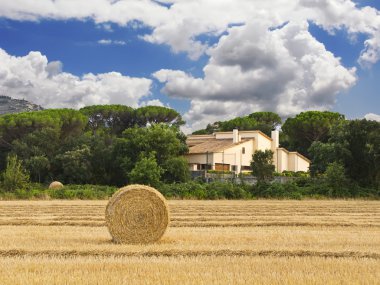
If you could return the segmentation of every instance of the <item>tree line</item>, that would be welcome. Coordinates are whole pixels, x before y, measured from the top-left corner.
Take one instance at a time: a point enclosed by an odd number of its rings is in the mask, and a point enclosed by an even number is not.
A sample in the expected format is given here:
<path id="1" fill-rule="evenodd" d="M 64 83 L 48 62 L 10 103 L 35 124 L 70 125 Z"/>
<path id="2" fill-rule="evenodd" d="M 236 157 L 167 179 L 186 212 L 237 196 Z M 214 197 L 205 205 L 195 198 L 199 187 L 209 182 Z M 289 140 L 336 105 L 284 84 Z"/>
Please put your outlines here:
<path id="1" fill-rule="evenodd" d="M 134 109 L 127 106 L 117 105 L 88 106 L 80 110 L 64 109 L 52 109 L 40 111 L 5 115 L 0 117 L 0 170 L 5 171 L 7 167 L 15 167 L 17 160 L 21 161 L 32 182 L 44 183 L 54 180 L 59 180 L 65 183 L 76 184 L 124 185 L 133 182 L 148 183 L 153 185 L 162 180 L 169 183 L 188 180 L 188 165 L 182 155 L 187 152 L 186 137 L 179 128 L 184 122 L 180 114 L 173 109 L 162 107 L 151 106 Z"/>
<path id="2" fill-rule="evenodd" d="M 185 123 L 178 112 L 169 108 L 152 106 L 136 108 L 120 105 L 97 105 L 83 108 L 79 110 L 65 109 L 53 109 L 0 116 L 0 170 L 2 174 L 3 188 L 14 189 L 15 172 L 24 173 L 24 179 L 18 177 L 19 181 L 28 180 L 39 183 L 48 183 L 55 179 L 67 184 L 88 184 L 120 186 L 132 183 L 143 183 L 157 186 L 161 184 L 182 183 L 189 181 L 188 165 L 183 155 L 187 153 L 186 137 L 179 128 Z M 327 174 L 333 180 L 346 185 L 379 189 L 380 181 L 380 123 L 375 121 L 361 120 L 348 120 L 341 114 L 334 112 L 307 111 L 287 119 L 283 122 L 278 114 L 271 112 L 258 112 L 242 117 L 210 124 L 203 130 L 196 131 L 195 134 L 205 134 L 220 131 L 230 131 L 235 128 L 242 130 L 260 130 L 269 135 L 274 128 L 281 128 L 280 137 L 280 145 L 292 151 L 297 151 L 311 159 L 310 175 L 313 179 L 326 178 Z M 254 171 L 266 168 L 252 164 Z M 273 172 L 272 166 L 266 169 Z M 270 157 L 263 157 L 269 162 Z"/>

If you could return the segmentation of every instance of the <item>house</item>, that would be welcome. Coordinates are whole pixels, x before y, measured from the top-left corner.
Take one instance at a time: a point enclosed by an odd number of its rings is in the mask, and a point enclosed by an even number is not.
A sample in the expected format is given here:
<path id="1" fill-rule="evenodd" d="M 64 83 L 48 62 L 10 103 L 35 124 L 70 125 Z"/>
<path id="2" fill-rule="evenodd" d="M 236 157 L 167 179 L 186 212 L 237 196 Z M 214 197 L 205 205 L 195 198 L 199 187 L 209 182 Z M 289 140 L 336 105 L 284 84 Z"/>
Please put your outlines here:
<path id="1" fill-rule="evenodd" d="M 190 135 L 187 139 L 187 144 L 189 148 L 189 153 L 185 156 L 188 162 L 191 171 L 204 170 L 208 169 L 220 171 L 231 171 L 238 173 L 251 170 L 250 166 L 252 157 L 256 150 L 260 150 L 264 151 L 268 149 L 272 150 L 274 154 L 273 158 L 276 172 L 291 171 L 308 171 L 310 164 L 310 160 L 297 152 L 291 152 L 283 148 L 279 147 L 279 131 L 272 131 L 271 138 L 260 131 L 240 131 L 236 129 L 231 132 L 217 132 L 210 135 Z"/>

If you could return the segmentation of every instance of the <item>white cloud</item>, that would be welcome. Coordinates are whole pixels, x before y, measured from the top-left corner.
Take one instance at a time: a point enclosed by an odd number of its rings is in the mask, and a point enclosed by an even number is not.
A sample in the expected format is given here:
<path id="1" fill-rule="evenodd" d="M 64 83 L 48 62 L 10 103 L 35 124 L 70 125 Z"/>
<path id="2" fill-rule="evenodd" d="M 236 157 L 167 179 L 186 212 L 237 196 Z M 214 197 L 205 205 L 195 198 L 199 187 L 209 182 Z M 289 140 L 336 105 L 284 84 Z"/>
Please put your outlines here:
<path id="1" fill-rule="evenodd" d="M 111 32 L 110 33 L 114 31 L 111 24 L 109 23 L 100 23 L 102 24 L 98 24 L 96 27 L 99 29 L 103 30 L 107 32 Z"/>
<path id="2" fill-rule="evenodd" d="M 106 39 L 100 39 L 102 40 L 98 40 L 98 43 L 102 45 L 108 45 L 112 44 L 112 40 Z"/>
<path id="3" fill-rule="evenodd" d="M 145 40 L 157 44 L 168 44 L 174 52 L 186 52 L 191 59 L 196 60 L 205 53 L 210 58 L 204 69 L 204 77 L 196 78 L 179 70 L 160 70 L 153 75 L 165 84 L 164 91 L 170 96 L 191 99 L 191 108 L 184 116 L 193 128 L 204 127 L 205 123 L 260 110 L 269 110 L 277 112 L 283 116 L 293 115 L 306 109 L 329 109 L 334 103 L 338 93 L 349 89 L 356 81 L 355 69 L 344 67 L 338 58 L 331 53 L 309 33 L 307 22 L 313 22 L 333 35 L 338 29 L 348 32 L 348 41 L 364 34 L 363 49 L 357 60 L 362 67 L 369 67 L 380 60 L 380 13 L 373 7 L 358 7 L 353 0 L 299 0 L 295 1 L 277 0 L 162 0 L 158 1 L 142 0 L 93 0 L 89 6 L 87 1 L 46 0 L 34 1 L 24 0 L 10 1 L 0 0 L 0 17 L 22 20 L 58 19 L 93 19 L 97 25 L 106 25 L 115 24 L 137 29 L 143 25 L 150 27 L 153 31 L 140 37 Z M 212 45 L 201 39 L 203 35 L 216 37 L 216 44 Z M 62 74 L 57 65 L 58 74 L 49 77 L 53 78 Z M 72 81 L 86 82 L 84 77 Z"/>
<path id="4" fill-rule="evenodd" d="M 57 19 L 93 19 L 96 23 L 105 27 L 110 27 L 110 23 L 126 26 L 130 24 L 140 23 L 148 26 L 153 29 L 152 33 L 141 36 L 147 41 L 160 44 L 168 44 L 174 52 L 187 52 L 192 59 L 196 59 L 208 50 L 208 44 L 200 41 L 197 37 L 205 34 L 218 36 L 227 31 L 231 24 L 239 23 L 260 22 L 275 27 L 289 20 L 296 21 L 312 21 L 331 32 L 341 29 L 346 29 L 352 38 L 359 33 L 363 33 L 368 36 L 359 62 L 364 66 L 370 65 L 379 60 L 380 56 L 380 13 L 374 8 L 368 7 L 358 8 L 353 0 L 299 0 L 295 1 L 277 0 L 270 1 L 260 0 L 172 0 L 168 1 L 130 0 L 111 1 L 105 0 L 92 0 L 89 6 L 87 0 L 68 1 L 64 0 L 44 0 L 34 1 L 26 0 L 8 1 L 2 0 L 0 4 L 0 17 L 22 20 Z"/>
<path id="5" fill-rule="evenodd" d="M 138 105 L 143 106 L 154 106 L 165 107 L 165 105 L 158 99 L 151 99 L 153 100 L 143 101 Z"/>
<path id="6" fill-rule="evenodd" d="M 121 40 L 116 40 L 104 39 L 100 39 L 102 40 L 98 40 L 98 44 L 103 45 L 126 45 L 126 42 Z"/>
<path id="7" fill-rule="evenodd" d="M 143 98 L 150 95 L 150 88 L 152 83 L 150 79 L 128 77 L 116 72 L 97 74 L 88 73 L 80 77 L 62 71 L 62 64 L 56 61 L 48 62 L 47 58 L 39 52 L 31 52 L 27 55 L 22 57 L 17 57 L 7 54 L 4 50 L 0 49 L 0 94 L 9 96 L 20 99 L 25 99 L 47 108 L 60 108 L 65 107 L 76 108 L 80 108 L 84 106 L 96 104 L 124 104 L 136 107 Z"/>
<path id="8" fill-rule="evenodd" d="M 210 59 L 204 70 L 204 78 L 195 78 L 181 71 L 161 70 L 152 75 L 165 85 L 162 91 L 168 95 L 174 97 L 186 98 L 192 100 L 190 110 L 183 116 L 194 130 L 216 120 L 225 119 L 261 110 L 270 110 L 278 113 L 282 116 L 289 116 L 308 109 L 330 109 L 334 104 L 338 93 L 348 89 L 356 83 L 355 68 L 347 69 L 341 65 L 340 60 L 331 53 L 308 32 L 308 22 L 299 23 L 289 23 L 283 27 L 274 30 L 260 23 L 253 23 L 248 25 L 230 28 L 228 34 L 222 37 L 217 45 L 209 50 Z"/>
<path id="9" fill-rule="evenodd" d="M 380 122 L 380 115 L 372 113 L 369 113 L 365 115 L 364 118 L 368 120 L 372 120 L 375 121 Z"/>

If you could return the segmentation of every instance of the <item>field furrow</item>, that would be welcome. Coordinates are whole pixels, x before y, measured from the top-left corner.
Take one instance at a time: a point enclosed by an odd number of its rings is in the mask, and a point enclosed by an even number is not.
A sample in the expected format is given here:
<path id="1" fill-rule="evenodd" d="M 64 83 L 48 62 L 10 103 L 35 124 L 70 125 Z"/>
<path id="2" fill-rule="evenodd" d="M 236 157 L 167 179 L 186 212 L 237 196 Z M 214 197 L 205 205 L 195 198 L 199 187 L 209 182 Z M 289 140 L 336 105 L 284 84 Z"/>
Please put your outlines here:
<path id="1" fill-rule="evenodd" d="M 147 245 L 132 245 L 114 244 L 105 225 L 104 215 L 107 201 L 0 201 L 0 270 L 1 284 L 121 284 L 256 284 L 342 284 L 346 283 L 379 284 L 380 252 L 380 201 L 259 201 L 169 201 L 170 215 L 170 227 L 158 243 Z"/>

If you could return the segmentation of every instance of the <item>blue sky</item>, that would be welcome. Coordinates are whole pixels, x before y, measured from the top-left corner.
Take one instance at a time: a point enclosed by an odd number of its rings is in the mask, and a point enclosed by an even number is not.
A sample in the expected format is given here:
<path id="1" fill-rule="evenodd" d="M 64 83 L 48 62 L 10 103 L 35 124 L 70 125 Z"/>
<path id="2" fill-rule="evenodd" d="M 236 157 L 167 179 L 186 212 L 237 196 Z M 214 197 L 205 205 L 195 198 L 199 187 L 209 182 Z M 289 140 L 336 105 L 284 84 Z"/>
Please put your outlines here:
<path id="1" fill-rule="evenodd" d="M 363 43 L 365 39 L 365 35 L 358 35 L 358 39 L 354 42 L 347 40 L 347 31 L 342 31 L 336 32 L 336 34 L 332 35 L 315 25 L 312 25 L 310 29 L 311 33 L 321 42 L 326 46 L 326 49 L 332 52 L 337 56 L 341 58 L 343 64 L 348 67 L 355 66 L 358 68 L 357 75 L 359 79 L 355 85 L 347 91 L 339 94 L 337 101 L 332 110 L 346 115 L 346 117 L 351 119 L 360 118 L 369 113 L 380 113 L 380 84 L 379 80 L 380 76 L 380 64 L 378 63 L 369 68 L 364 69 L 360 67 L 357 61 L 363 48 Z M 361 1 L 364 2 L 372 2 L 370 1 Z"/>
<path id="2" fill-rule="evenodd" d="M 31 51 L 39 51 L 48 57 L 49 61 L 61 61 L 63 65 L 63 70 L 79 76 L 86 73 L 103 73 L 115 71 L 131 76 L 142 77 L 151 77 L 152 73 L 162 68 L 186 70 L 195 74 L 201 74 L 205 58 L 195 61 L 190 60 L 185 53 L 173 54 L 168 46 L 151 44 L 139 39 L 139 34 L 149 33 L 149 28 L 142 28 L 137 30 L 119 27 L 112 24 L 112 33 L 98 26 L 91 20 L 85 21 L 71 20 L 67 21 L 45 20 L 37 22 L 23 22 L 6 19 L 2 19 L 0 26 L 0 46 L 10 54 L 17 56 L 24 56 Z M 158 98 L 184 114 L 189 105 L 187 100 L 174 100 L 160 93 L 162 86 L 159 82 L 155 82 L 153 89 L 153 97 Z M 107 39 L 121 41 L 125 41 L 125 45 L 102 45 L 97 42 L 102 39 Z"/>
<path id="3" fill-rule="evenodd" d="M 324 1 L 315 0 L 313 6 L 292 7 L 300 10 L 299 14 L 291 12 L 285 8 L 278 7 L 279 21 L 268 24 L 267 19 L 243 14 L 249 8 L 255 8 L 254 1 L 242 1 L 242 10 L 221 9 L 220 13 L 209 17 L 195 16 L 190 4 L 180 1 L 170 5 L 149 4 L 141 15 L 126 16 L 102 15 L 101 9 L 77 15 L 70 9 L 59 11 L 0 3 L 0 47 L 3 51 L 2 58 L 5 78 L 2 82 L 0 69 L 0 91 L 14 97 L 22 97 L 46 107 L 71 107 L 76 108 L 91 104 L 118 103 L 135 106 L 153 103 L 172 107 L 180 111 L 188 122 L 188 129 L 202 128 L 206 123 L 264 110 L 277 112 L 286 117 L 308 109 L 334 110 L 343 113 L 349 118 L 361 118 L 370 113 L 379 115 L 380 64 L 376 58 L 363 56 L 366 39 L 373 39 L 373 50 L 380 49 L 376 44 L 376 40 L 380 43 L 380 27 L 371 23 L 380 22 L 380 3 L 376 1 L 356 1 L 356 8 L 351 0 L 345 1 L 339 9 L 348 9 L 347 18 L 342 18 L 339 11 L 331 11 L 335 6 L 325 8 Z M 47 71 L 49 63 L 59 61 L 62 66 L 50 74 L 41 75 L 33 63 L 30 71 L 25 72 L 25 61 L 43 64 Z M 288 76 L 287 66 L 293 65 L 298 72 Z M 112 3 L 105 0 L 99 0 L 104 7 L 113 8 Z M 87 80 L 82 76 L 92 73 L 97 77 Z M 216 10 L 204 0 L 204 9 Z M 281 27 L 277 33 L 268 27 Z M 50 5 L 59 5 L 47 0 L 42 0 Z M 28 57 L 31 50 L 39 53 Z M 267 78 L 258 77 L 261 71 Z M 309 63 L 305 63 L 306 58 L 311 58 Z M 231 13 L 231 17 L 226 17 L 225 13 Z M 268 8 L 268 18 L 272 11 Z M 358 29 L 358 21 L 363 24 Z M 307 40 L 298 41 L 299 37 Z M 368 7 L 376 8 L 369 11 Z"/>

